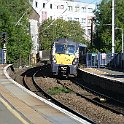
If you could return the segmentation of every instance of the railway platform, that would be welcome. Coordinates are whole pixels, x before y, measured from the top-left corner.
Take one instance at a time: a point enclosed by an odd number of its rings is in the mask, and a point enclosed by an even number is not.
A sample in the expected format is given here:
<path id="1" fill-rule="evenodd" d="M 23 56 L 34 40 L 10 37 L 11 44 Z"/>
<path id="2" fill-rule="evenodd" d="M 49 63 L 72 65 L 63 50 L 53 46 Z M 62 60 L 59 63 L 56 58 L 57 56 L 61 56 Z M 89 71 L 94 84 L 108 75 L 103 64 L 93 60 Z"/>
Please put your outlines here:
<path id="1" fill-rule="evenodd" d="M 117 71 L 105 68 L 83 68 L 83 70 L 89 73 L 103 77 L 107 78 L 107 79 L 119 81 L 124 83 L 124 72 L 120 71 Z"/>
<path id="2" fill-rule="evenodd" d="M 106 68 L 80 68 L 82 78 L 85 79 L 83 80 L 88 82 L 86 83 L 90 83 L 92 85 L 97 86 L 109 92 L 110 92 L 121 95 L 122 96 L 124 96 L 124 72 L 122 71 L 117 71 Z"/>
<path id="3" fill-rule="evenodd" d="M 8 74 L 9 74 L 9 70 L 7 70 L 8 66 L 4 67 L 4 65 L 0 65 L 0 116 L 4 112 L 3 116 L 1 116 L 0 117 L 0 123 L 4 124 L 12 124 L 10 123 L 17 124 L 90 124 L 90 122 L 85 121 L 87 120 L 82 119 L 63 109 L 57 106 L 49 101 L 44 99 L 44 98 L 38 96 L 25 88 L 16 82 L 11 79 Z M 9 121 L 4 121 L 8 119 L 7 118 L 12 120 Z"/>

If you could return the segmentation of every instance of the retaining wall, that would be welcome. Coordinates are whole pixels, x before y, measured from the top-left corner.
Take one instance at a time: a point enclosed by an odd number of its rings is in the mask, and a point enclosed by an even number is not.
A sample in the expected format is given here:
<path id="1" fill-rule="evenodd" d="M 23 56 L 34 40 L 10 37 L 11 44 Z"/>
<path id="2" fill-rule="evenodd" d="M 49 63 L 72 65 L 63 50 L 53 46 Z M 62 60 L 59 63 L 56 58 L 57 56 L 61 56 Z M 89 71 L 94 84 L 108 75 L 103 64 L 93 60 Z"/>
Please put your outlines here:
<path id="1" fill-rule="evenodd" d="M 105 77 L 106 76 L 102 76 L 87 72 L 83 70 L 80 70 L 80 74 L 84 81 L 86 81 L 86 82 L 91 84 L 92 85 L 98 86 L 99 87 L 105 90 L 116 93 L 123 95 L 124 95 L 124 82 L 119 81 Z"/>

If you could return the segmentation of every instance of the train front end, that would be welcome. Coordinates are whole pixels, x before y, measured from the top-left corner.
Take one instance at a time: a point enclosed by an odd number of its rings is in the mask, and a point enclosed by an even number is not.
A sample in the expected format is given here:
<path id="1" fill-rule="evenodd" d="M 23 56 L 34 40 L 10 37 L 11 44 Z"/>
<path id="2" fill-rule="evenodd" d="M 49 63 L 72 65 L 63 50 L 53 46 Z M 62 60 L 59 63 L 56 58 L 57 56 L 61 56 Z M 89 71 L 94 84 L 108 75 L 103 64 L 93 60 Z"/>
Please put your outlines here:
<path id="1" fill-rule="evenodd" d="M 67 38 L 65 42 L 60 42 L 58 41 L 53 43 L 52 52 L 52 57 L 51 66 L 53 75 L 54 75 L 69 76 L 67 77 L 72 76 L 77 76 L 77 71 L 79 60 L 79 51 L 78 44 L 74 42 L 70 41 L 68 41 Z"/>

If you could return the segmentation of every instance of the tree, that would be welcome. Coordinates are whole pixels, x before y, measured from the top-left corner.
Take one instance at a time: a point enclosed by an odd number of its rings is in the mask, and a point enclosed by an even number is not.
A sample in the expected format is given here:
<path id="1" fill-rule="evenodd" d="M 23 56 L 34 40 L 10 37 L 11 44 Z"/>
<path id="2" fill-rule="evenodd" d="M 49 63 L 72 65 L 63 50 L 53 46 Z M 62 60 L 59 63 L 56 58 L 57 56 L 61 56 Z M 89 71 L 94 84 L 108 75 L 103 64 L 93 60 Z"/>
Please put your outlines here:
<path id="1" fill-rule="evenodd" d="M 50 48 L 52 41 L 58 38 L 69 38 L 74 40 L 75 41 L 82 43 L 87 44 L 87 43 L 83 36 L 84 33 L 82 28 L 81 27 L 79 22 L 75 21 L 66 21 L 62 19 L 53 20 L 49 19 L 47 20 L 45 20 L 39 28 L 39 36 L 41 47 L 41 49 L 48 49 L 46 50 L 50 49 Z"/>
<path id="2" fill-rule="evenodd" d="M 7 63 L 16 63 L 21 56 L 23 58 L 23 62 L 25 59 L 26 61 L 28 60 L 27 57 L 29 56 L 31 49 L 31 39 L 28 31 L 27 30 L 29 27 L 28 19 L 29 13 L 31 10 L 31 8 L 28 2 L 28 0 L 27 1 L 23 0 L 1 0 L 0 3 L 0 35 L 3 32 L 7 32 Z M 25 15 L 22 17 L 23 13 Z M 20 21 L 19 22 L 19 23 L 16 22 Z M 21 21 L 20 19 L 21 17 Z"/>
<path id="3" fill-rule="evenodd" d="M 95 16 L 95 20 L 94 20 L 96 27 L 96 29 L 94 35 L 94 45 L 99 51 L 104 52 L 111 52 L 112 40 L 112 30 L 111 26 L 112 22 L 112 0 L 102 0 L 102 2 L 98 5 L 96 10 L 94 12 Z M 115 3 L 115 27 L 124 28 L 124 23 L 123 25 L 124 19 L 124 15 L 123 11 L 124 5 L 124 1 L 122 0 L 116 0 Z M 120 52 L 121 50 L 121 41 L 122 43 L 121 34 L 122 33 L 121 30 L 115 30 L 115 46 L 116 44 L 115 50 L 116 52 Z"/>

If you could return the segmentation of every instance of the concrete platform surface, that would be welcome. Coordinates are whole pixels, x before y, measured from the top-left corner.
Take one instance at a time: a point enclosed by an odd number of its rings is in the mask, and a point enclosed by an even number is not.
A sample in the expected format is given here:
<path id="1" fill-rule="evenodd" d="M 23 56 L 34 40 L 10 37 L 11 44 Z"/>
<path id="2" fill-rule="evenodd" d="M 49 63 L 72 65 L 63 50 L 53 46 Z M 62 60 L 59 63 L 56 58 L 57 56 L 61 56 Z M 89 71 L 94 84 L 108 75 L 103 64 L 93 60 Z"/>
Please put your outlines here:
<path id="1" fill-rule="evenodd" d="M 0 124 L 23 124 L 23 121 L 25 120 L 20 120 L 21 118 L 15 116 L 16 112 L 13 110 L 14 109 L 10 107 L 3 98 L 0 97 Z"/>
<path id="2" fill-rule="evenodd" d="M 87 72 L 95 75 L 99 75 L 99 76 L 107 78 L 111 80 L 116 80 L 117 81 L 124 82 L 124 72 L 118 71 L 113 70 L 105 68 L 80 68 L 83 70 Z"/>

